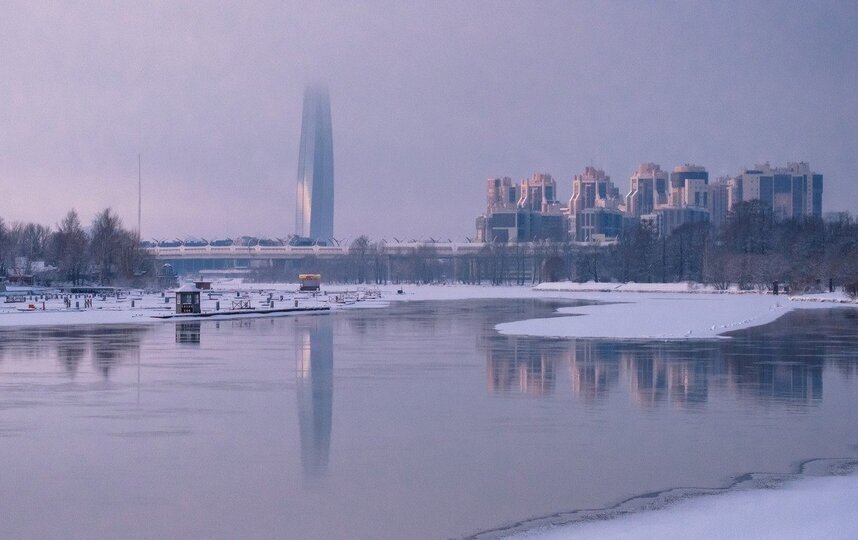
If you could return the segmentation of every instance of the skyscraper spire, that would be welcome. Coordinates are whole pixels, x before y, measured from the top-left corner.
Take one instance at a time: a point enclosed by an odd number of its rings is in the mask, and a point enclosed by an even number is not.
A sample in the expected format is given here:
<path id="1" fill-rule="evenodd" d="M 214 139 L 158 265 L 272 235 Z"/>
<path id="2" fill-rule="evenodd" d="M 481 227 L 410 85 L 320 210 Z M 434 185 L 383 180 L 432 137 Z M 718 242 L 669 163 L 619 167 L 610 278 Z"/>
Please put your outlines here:
<path id="1" fill-rule="evenodd" d="M 330 101 L 327 89 L 321 85 L 305 88 L 296 197 L 296 227 L 295 232 L 298 236 L 307 237 L 318 242 L 331 242 L 333 234 L 334 169 Z"/>

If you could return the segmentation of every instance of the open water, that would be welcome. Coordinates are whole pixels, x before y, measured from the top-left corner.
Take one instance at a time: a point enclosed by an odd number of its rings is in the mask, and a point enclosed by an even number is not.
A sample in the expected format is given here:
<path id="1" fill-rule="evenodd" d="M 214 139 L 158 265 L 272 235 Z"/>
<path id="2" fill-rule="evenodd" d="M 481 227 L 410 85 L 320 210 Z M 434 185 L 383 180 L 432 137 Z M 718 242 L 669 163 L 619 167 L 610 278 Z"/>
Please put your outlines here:
<path id="1" fill-rule="evenodd" d="M 732 339 L 682 342 L 565 340 L 500 336 L 492 328 L 499 322 L 550 316 L 564 302 L 531 300 L 480 300 L 398 304 L 386 309 L 345 311 L 328 315 L 125 327 L 0 329 L 0 537 L 5 538 L 440 538 L 500 534 L 523 529 L 547 516 L 569 516 L 582 509 L 603 509 L 642 495 L 678 489 L 724 488 L 746 473 L 792 473 L 807 459 L 855 459 L 858 451 L 858 311 L 847 309 L 796 311 L 770 325 L 738 333 Z"/>

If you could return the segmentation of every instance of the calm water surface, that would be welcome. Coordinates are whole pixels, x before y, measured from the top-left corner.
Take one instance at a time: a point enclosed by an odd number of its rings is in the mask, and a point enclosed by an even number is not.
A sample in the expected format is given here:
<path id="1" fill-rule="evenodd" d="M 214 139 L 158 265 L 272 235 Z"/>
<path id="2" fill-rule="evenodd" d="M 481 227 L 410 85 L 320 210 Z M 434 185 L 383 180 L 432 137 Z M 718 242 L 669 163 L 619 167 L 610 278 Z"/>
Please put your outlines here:
<path id="1" fill-rule="evenodd" d="M 0 537 L 375 538 L 439 538 L 464 536 L 519 520 L 582 508 L 600 508 L 638 494 L 682 486 L 711 487 L 726 485 L 736 474 L 758 471 L 786 472 L 803 459 L 858 455 L 858 310 L 797 311 L 771 325 L 736 334 L 731 340 L 696 342 L 623 342 L 503 337 L 492 330 L 500 322 L 547 316 L 563 303 L 533 300 L 404 303 L 384 310 L 358 310 L 318 316 L 112 328 L 55 328 L 0 330 Z"/>

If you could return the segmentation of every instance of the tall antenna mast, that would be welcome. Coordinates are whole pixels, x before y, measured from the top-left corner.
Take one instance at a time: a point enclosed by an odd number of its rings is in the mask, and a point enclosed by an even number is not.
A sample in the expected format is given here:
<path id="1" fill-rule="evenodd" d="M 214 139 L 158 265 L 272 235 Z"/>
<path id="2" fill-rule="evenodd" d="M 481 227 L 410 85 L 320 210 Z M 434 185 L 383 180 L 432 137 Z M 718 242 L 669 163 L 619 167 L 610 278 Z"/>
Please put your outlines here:
<path id="1" fill-rule="evenodd" d="M 141 221 L 142 211 L 142 159 L 140 153 L 138 153 L 138 216 L 137 225 L 138 239 L 142 239 Z"/>

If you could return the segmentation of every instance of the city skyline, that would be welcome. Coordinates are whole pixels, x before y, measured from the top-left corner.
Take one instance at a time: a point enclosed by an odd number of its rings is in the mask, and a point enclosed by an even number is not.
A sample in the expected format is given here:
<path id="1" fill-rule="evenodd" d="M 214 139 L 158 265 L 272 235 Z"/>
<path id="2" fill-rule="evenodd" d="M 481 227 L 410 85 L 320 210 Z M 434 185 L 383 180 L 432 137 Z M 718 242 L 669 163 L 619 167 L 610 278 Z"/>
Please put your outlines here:
<path id="1" fill-rule="evenodd" d="M 7 197 L 0 210 L 3 219 L 55 224 L 73 206 L 87 223 L 97 211 L 110 205 L 129 227 L 136 223 L 138 152 L 143 154 L 143 237 L 148 238 L 237 235 L 284 236 L 294 233 L 295 175 L 298 165 L 302 90 L 308 81 L 327 80 L 334 102 L 337 173 L 336 230 L 338 236 L 470 237 L 488 176 L 507 175 L 517 181 L 537 170 L 554 173 L 561 203 L 571 198 L 571 176 L 591 164 L 617 179 L 627 178 L 641 162 L 702 164 L 714 179 L 760 162 L 807 161 L 826 176 L 824 209 L 857 211 L 858 195 L 852 184 L 858 160 L 852 148 L 858 137 L 858 60 L 855 56 L 858 6 L 844 2 L 798 5 L 764 3 L 636 6 L 550 3 L 495 10 L 485 3 L 427 5 L 393 9 L 377 4 L 361 7 L 328 5 L 307 9 L 298 4 L 213 5 L 211 9 L 164 5 L 126 7 L 13 4 L 0 24 L 6 69 L 0 177 Z M 640 28 L 656 29 L 655 45 L 639 47 Z M 694 28 L 693 34 L 668 32 L 668 28 Z"/>
<path id="2" fill-rule="evenodd" d="M 711 181 L 706 166 L 688 163 L 677 165 L 669 172 L 656 163 L 644 161 L 630 177 L 628 192 L 624 197 L 604 170 L 588 166 L 572 180 L 572 196 L 565 205 L 557 197 L 557 182 L 550 174 L 536 173 L 516 184 L 508 177 L 490 177 L 487 182 L 485 212 L 476 218 L 476 240 L 480 242 L 518 243 L 548 240 L 558 242 L 570 241 L 585 242 L 618 240 L 624 230 L 631 230 L 641 223 L 649 223 L 660 236 L 667 236 L 681 226 L 705 221 L 717 229 L 727 222 L 729 213 L 738 203 L 758 200 L 772 212 L 773 218 L 780 221 L 810 217 L 826 219 L 823 209 L 824 175 L 814 171 L 808 162 L 790 162 L 780 168 L 767 162 L 741 168 L 738 175 L 720 177 Z"/>

